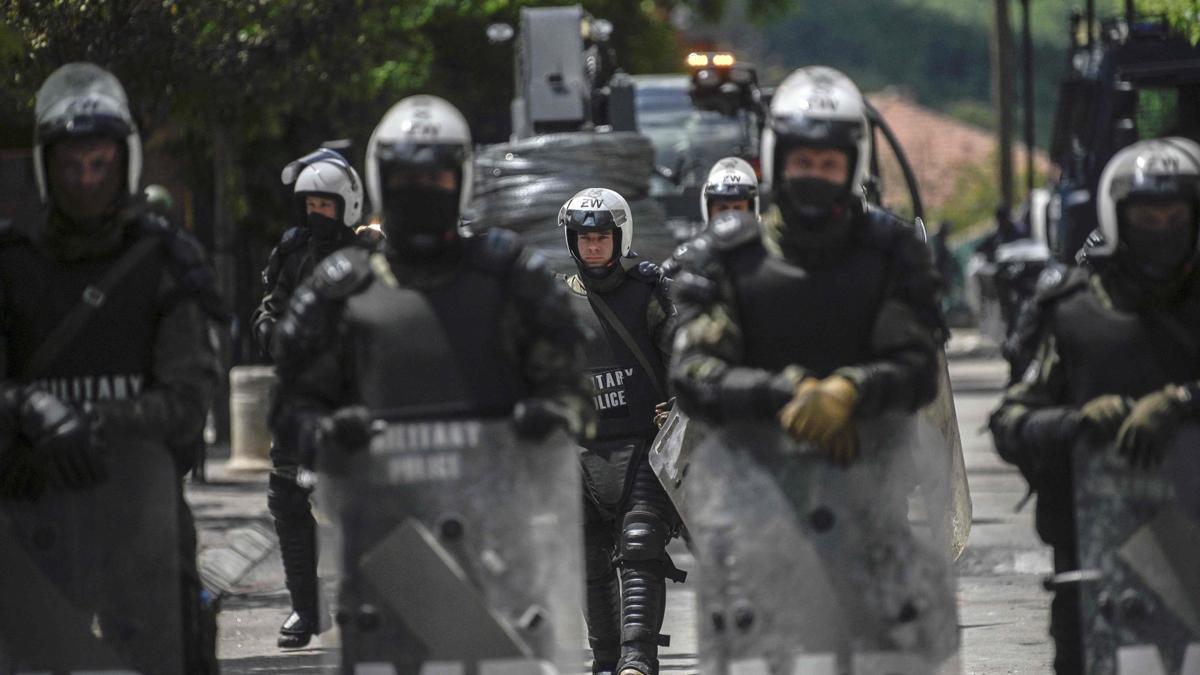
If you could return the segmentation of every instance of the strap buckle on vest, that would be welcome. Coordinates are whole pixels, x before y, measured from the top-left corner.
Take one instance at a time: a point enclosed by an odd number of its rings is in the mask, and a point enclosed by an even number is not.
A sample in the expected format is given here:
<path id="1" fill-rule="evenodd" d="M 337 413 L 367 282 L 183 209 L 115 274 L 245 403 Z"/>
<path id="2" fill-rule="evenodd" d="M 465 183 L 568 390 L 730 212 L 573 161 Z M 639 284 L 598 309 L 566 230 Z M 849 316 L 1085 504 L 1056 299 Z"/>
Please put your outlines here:
<path id="1" fill-rule="evenodd" d="M 87 304 L 95 308 L 99 308 L 105 302 L 106 294 L 99 288 L 90 284 L 84 290 L 82 296 L 82 301 Z"/>

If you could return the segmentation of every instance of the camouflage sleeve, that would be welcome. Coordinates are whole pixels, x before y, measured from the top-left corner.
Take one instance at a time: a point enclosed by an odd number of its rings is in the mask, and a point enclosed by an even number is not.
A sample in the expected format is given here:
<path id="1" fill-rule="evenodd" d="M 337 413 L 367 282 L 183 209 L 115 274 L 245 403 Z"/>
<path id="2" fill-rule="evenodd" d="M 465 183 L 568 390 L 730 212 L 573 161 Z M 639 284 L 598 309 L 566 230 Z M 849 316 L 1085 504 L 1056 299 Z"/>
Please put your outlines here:
<path id="1" fill-rule="evenodd" d="M 888 412 L 912 412 L 936 398 L 938 382 L 938 351 L 946 335 L 938 298 L 940 282 L 928 248 L 914 237 L 901 236 L 893 256 L 892 280 L 873 325 L 870 340 L 870 361 L 839 369 L 836 373 L 851 379 L 858 391 L 855 416 L 869 418 Z"/>
<path id="2" fill-rule="evenodd" d="M 532 396 L 557 402 L 565 412 L 569 429 L 577 435 L 592 427 L 594 413 L 589 396 L 589 385 L 584 375 L 584 329 L 570 307 L 565 285 L 556 282 L 539 254 L 526 252 L 518 256 L 511 271 L 512 302 L 502 318 L 502 332 L 506 350 L 519 367 Z"/>
<path id="3" fill-rule="evenodd" d="M 174 450 L 188 453 L 201 433 L 221 375 L 215 327 L 209 316 L 194 302 L 177 302 L 159 320 L 155 338 L 149 384 L 140 394 L 128 400 L 95 402 L 92 406 L 98 420 L 100 437 L 117 442 L 123 437 L 142 436 L 161 438 Z"/>
<path id="4" fill-rule="evenodd" d="M 1041 330 L 1035 355 L 1021 379 L 1007 388 L 1000 405 L 991 415 L 989 425 L 998 452 L 1004 460 L 1017 466 L 1032 486 L 1037 487 L 1045 477 L 1061 474 L 1067 470 L 1067 449 L 1079 425 L 1079 413 L 1069 404 L 1064 365 L 1055 333 L 1049 325 Z"/>
<path id="5" fill-rule="evenodd" d="M 670 374 L 671 385 L 682 409 L 690 415 L 715 422 L 733 418 L 763 418 L 775 415 L 790 400 L 796 385 L 806 375 L 802 368 L 793 365 L 779 373 L 739 365 L 744 359 L 743 334 L 735 315 L 732 289 L 724 279 L 719 262 L 700 253 L 681 260 L 683 270 L 674 284 L 674 296 L 680 317 L 674 340 Z"/>

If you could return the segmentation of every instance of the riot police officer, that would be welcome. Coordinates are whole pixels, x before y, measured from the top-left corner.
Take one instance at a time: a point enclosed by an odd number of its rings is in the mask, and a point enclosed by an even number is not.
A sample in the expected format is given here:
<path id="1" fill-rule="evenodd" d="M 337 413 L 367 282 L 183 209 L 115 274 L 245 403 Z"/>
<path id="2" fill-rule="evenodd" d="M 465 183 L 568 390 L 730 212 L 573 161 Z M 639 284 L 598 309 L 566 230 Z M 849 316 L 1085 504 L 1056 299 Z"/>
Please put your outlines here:
<path id="1" fill-rule="evenodd" d="M 1060 573 L 1078 569 L 1071 446 L 1082 433 L 1103 444 L 1113 440 L 1134 469 L 1158 465 L 1165 444 L 1183 419 L 1196 419 L 1200 357 L 1195 336 L 1200 335 L 1200 289 L 1197 285 L 1197 220 L 1200 203 L 1200 146 L 1184 138 L 1140 141 L 1114 155 L 1100 178 L 1097 205 L 1101 236 L 1088 239 L 1087 265 L 1074 269 L 1041 299 L 1035 355 L 1022 376 L 1008 388 L 990 424 L 997 449 L 1004 459 L 1018 466 L 1038 498 L 1036 520 L 1039 536 L 1054 548 L 1055 570 Z M 1055 669 L 1061 675 L 1083 672 L 1078 586 L 1058 586 L 1051 608 L 1051 632 L 1056 644 Z"/>
<path id="2" fill-rule="evenodd" d="M 851 419 L 875 416 L 886 411 L 914 411 L 936 394 L 936 353 L 944 333 L 936 301 L 938 280 L 927 249 L 901 220 L 863 201 L 860 187 L 869 168 L 869 141 L 861 94 L 847 77 L 829 68 L 811 66 L 790 75 L 771 104 L 771 123 L 763 134 L 764 182 L 772 184 L 776 203 L 764 217 L 761 231 L 753 218 L 725 218 L 689 248 L 677 286 L 683 322 L 678 333 L 672 376 L 681 405 L 692 415 L 717 421 L 737 417 L 776 417 L 798 439 L 813 441 L 842 461 L 854 459 Z"/>
<path id="3" fill-rule="evenodd" d="M 756 219 L 760 217 L 760 203 L 758 179 L 752 166 L 746 160 L 733 156 L 719 159 L 710 170 L 701 194 L 701 211 L 703 222 L 706 227 L 712 218 L 728 210 L 734 210 L 752 213 Z"/>
<path id="4" fill-rule="evenodd" d="M 691 477 L 706 471 L 696 463 L 706 461 L 716 477 L 697 485 L 723 491 L 727 480 L 765 481 L 771 487 L 760 492 L 733 483 L 714 500 L 695 490 L 688 499 L 702 502 L 684 516 L 698 549 L 702 576 L 717 576 L 719 585 L 750 587 L 773 580 L 745 579 L 725 570 L 740 564 L 769 568 L 771 551 L 734 553 L 741 540 L 761 541 L 767 531 L 809 540 L 776 555 L 824 567 L 811 572 L 842 590 L 836 606 L 794 598 L 775 606 L 769 596 L 759 596 L 760 607 L 737 608 L 736 592 L 721 586 L 706 594 L 717 622 L 707 640 L 723 641 L 736 617 L 746 622 L 741 631 L 760 631 L 753 639 L 731 637 L 724 647 L 701 648 L 702 667 L 726 668 L 734 658 L 784 659 L 797 640 L 824 641 L 835 649 L 911 650 L 936 663 L 948 658 L 957 644 L 949 569 L 913 539 L 905 514 L 906 477 L 893 474 L 887 462 L 900 451 L 882 453 L 874 443 L 871 457 L 860 458 L 860 425 L 907 419 L 936 397 L 939 374 L 938 353 L 944 334 L 937 297 L 938 279 L 929 252 L 910 224 L 864 201 L 861 188 L 868 173 L 871 147 L 864 100 L 854 83 L 833 68 L 811 67 L 796 71 L 783 82 L 773 99 L 763 141 L 764 181 L 775 201 L 760 223 L 749 213 L 723 213 L 679 255 L 682 271 L 673 283 L 680 316 L 670 374 L 679 406 L 690 416 L 717 428 L 692 454 Z M 938 569 L 928 577 L 920 600 L 900 599 L 897 604 L 923 609 L 906 615 L 884 606 L 866 610 L 886 589 L 874 584 L 873 572 L 859 573 L 887 557 L 877 534 L 918 555 L 895 564 L 898 575 Z M 901 644 L 886 626 L 902 625 L 924 637 Z M 842 559 L 828 537 L 864 543 L 844 550 L 860 558 Z M 730 510 L 749 503 L 736 524 L 745 534 L 729 536 Z M 754 501 L 758 495 L 778 495 L 795 513 L 779 513 L 777 502 Z M 865 538 L 855 529 L 887 523 Z M 815 633 L 781 635 L 778 625 Z M 737 429 L 753 434 L 741 448 Z M 849 616 L 838 630 L 834 613 Z M 822 484 L 821 474 L 846 491 Z M 854 522 L 863 510 L 873 515 Z"/>
<path id="5" fill-rule="evenodd" d="M 582 330 L 567 303 L 566 294 L 538 256 L 523 249 L 512 233 L 497 228 L 478 236 L 458 229 L 460 212 L 470 201 L 472 162 L 471 134 L 461 113 L 445 100 L 431 96 L 412 96 L 392 106 L 375 129 L 367 149 L 366 178 L 371 201 L 382 211 L 383 243 L 374 251 L 346 248 L 320 262 L 311 278 L 296 290 L 271 348 L 289 399 L 275 431 L 308 455 L 331 458 L 364 447 L 375 417 L 482 418 L 510 417 L 518 436 L 541 440 L 557 427 L 584 434 L 591 419 L 582 372 Z"/>
<path id="6" fill-rule="evenodd" d="M 613 190 L 592 187 L 575 194 L 561 209 L 557 220 L 579 272 L 565 279 L 576 314 L 591 331 L 586 352 L 597 420 L 595 437 L 584 441 L 581 459 L 585 482 L 585 560 L 587 579 L 587 622 L 594 659 L 593 672 L 613 672 L 622 675 L 656 675 L 665 605 L 665 578 L 681 582 L 684 576 L 671 562 L 665 548 L 677 525 L 673 506 L 648 463 L 648 447 L 656 434 L 656 405 L 667 401 L 666 378 L 675 314 L 669 295 L 669 279 L 650 261 L 627 267 L 622 263 L 630 257 L 635 221 L 626 200 Z"/>
<path id="7" fill-rule="evenodd" d="M 303 221 L 286 231 L 280 242 L 272 251 L 262 275 L 266 293 L 252 317 L 255 338 L 263 353 L 269 353 L 274 327 L 285 311 L 287 302 L 297 286 L 309 276 L 317 263 L 340 248 L 356 245 L 371 247 L 379 240 L 372 229 L 359 236 L 355 231 L 363 210 L 364 188 L 356 171 L 341 155 L 331 149 L 320 149 L 291 163 L 283 169 L 281 179 L 285 185 L 293 185 L 296 212 Z M 302 648 L 322 629 L 317 614 L 316 536 L 309 498 L 310 489 L 297 484 L 297 472 L 300 462 L 296 446 L 287 444 L 288 434 L 277 434 L 271 450 L 273 467 L 268 486 L 268 507 L 275 522 L 292 610 L 281 627 L 277 643 L 282 648 Z M 274 391 L 271 419 L 278 422 L 281 409 L 287 406 L 287 388 Z"/>
<path id="8" fill-rule="evenodd" d="M 0 517 L 12 518 L 15 533 L 29 532 L 33 546 L 15 546 L 34 560 L 46 559 L 41 571 L 81 610 L 98 619 L 104 643 L 131 668 L 145 672 L 216 672 L 215 615 L 203 604 L 196 566 L 195 529 L 178 480 L 189 467 L 220 375 L 212 322 L 227 320 L 202 246 L 140 198 L 141 142 L 123 87 L 112 74 L 90 63 L 70 63 L 51 73 L 37 94 L 33 160 L 45 217 L 40 223 L 2 223 L 0 237 L 0 379 L 12 433 L 0 443 Z M 18 640 L 9 634 L 2 641 L 16 653 L 18 670 L 112 667 L 111 661 L 95 662 L 92 631 L 74 634 L 53 616 L 51 601 L 29 606 L 9 597 L 5 611 L 36 631 Z M 6 567 L 5 575 L 22 574 L 21 569 Z M 29 588 L 45 581 L 31 577 Z M 157 569 L 173 570 L 164 579 Z"/>
<path id="9" fill-rule="evenodd" d="M 251 320 L 255 341 L 264 354 L 270 354 L 270 342 L 274 326 L 286 309 L 287 301 L 294 289 L 310 275 L 316 263 L 342 247 L 359 244 L 372 248 L 381 238 L 370 228 L 356 229 L 362 216 L 364 203 L 364 188 L 357 172 L 340 154 L 333 150 L 322 148 L 287 165 L 281 175 L 282 183 L 292 186 L 294 198 L 293 208 L 299 221 L 284 233 L 278 245 L 272 249 L 262 275 L 264 295 Z"/>
<path id="10" fill-rule="evenodd" d="M 747 161 L 735 156 L 719 159 L 710 170 L 700 196 L 700 208 L 702 220 L 700 231 L 705 230 L 713 218 L 721 213 L 731 210 L 753 213 L 756 220 L 761 218 L 758 180 L 754 169 Z M 684 243 L 673 252 L 661 265 L 666 276 L 673 277 L 679 273 L 678 257 L 685 254 L 688 244 Z"/>

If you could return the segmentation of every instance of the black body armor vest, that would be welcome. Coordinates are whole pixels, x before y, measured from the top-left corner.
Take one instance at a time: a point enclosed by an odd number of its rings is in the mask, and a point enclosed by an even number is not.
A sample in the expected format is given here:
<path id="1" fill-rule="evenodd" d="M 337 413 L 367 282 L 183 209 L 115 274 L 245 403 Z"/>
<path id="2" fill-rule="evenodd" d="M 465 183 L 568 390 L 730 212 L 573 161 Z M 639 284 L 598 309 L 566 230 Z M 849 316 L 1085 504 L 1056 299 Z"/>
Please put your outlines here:
<path id="1" fill-rule="evenodd" d="M 33 374 L 33 384 L 69 402 L 131 399 L 149 385 L 159 313 L 157 296 L 166 265 L 164 255 L 153 255 L 126 275 L 104 299 L 103 307 L 94 312 L 80 332 L 44 372 Z M 98 282 L 137 239 L 130 237 L 111 256 L 66 262 L 53 258 L 23 239 L 0 247 L 0 287 L 4 292 L 0 321 L 5 339 L 7 372 L 3 375 L 16 379 L 42 343 L 83 296 L 85 288 Z"/>
<path id="2" fill-rule="evenodd" d="M 650 438 L 658 431 L 653 422 L 655 406 L 663 398 L 658 392 L 653 381 L 631 350 L 594 307 L 590 298 L 572 292 L 570 296 L 573 309 L 589 330 L 590 338 L 586 349 L 588 373 L 593 390 L 593 401 L 597 414 L 597 428 L 594 440 L 598 442 L 624 438 Z M 653 284 L 628 277 L 612 291 L 600 294 L 589 289 L 589 293 L 596 293 L 620 320 L 654 370 L 653 376 L 660 383 L 665 381 L 665 373 L 657 347 L 651 338 L 647 317 L 648 304 L 655 301 Z"/>
<path id="3" fill-rule="evenodd" d="M 1182 383 L 1200 378 L 1200 353 L 1195 351 L 1200 341 L 1200 298 L 1192 298 L 1162 314 L 1125 312 L 1106 306 L 1091 286 L 1083 286 L 1081 290 L 1060 301 L 1055 314 L 1056 332 L 1059 340 L 1058 351 L 1066 366 L 1071 400 L 1063 402 L 1078 406 L 1102 394 L 1115 394 L 1137 398 L 1171 383 Z M 1191 346 L 1175 336 L 1177 332 L 1191 335 Z"/>
<path id="4" fill-rule="evenodd" d="M 479 268 L 468 257 L 449 281 L 433 288 L 394 287 L 377 276 L 364 291 L 348 298 L 343 317 L 353 338 L 359 401 L 381 415 L 391 417 L 494 416 L 509 415 L 518 400 L 528 395 L 520 372 L 502 348 L 500 319 L 510 296 L 506 273 Z"/>
<path id="5" fill-rule="evenodd" d="M 745 337 L 745 365 L 776 371 L 795 363 L 823 378 L 841 367 L 861 362 L 868 357 L 872 330 L 883 298 L 888 264 L 886 251 L 873 247 L 852 246 L 817 264 L 801 267 L 768 252 L 761 242 L 757 241 L 730 251 L 726 268 L 735 290 L 736 311 Z"/>

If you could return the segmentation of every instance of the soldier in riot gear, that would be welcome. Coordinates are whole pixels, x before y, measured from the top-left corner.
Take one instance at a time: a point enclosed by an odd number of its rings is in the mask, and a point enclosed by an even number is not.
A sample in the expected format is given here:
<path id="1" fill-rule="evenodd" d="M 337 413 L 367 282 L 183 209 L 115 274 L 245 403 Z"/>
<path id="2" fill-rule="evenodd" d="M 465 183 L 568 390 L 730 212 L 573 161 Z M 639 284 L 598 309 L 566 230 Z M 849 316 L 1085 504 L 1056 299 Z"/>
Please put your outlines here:
<path id="1" fill-rule="evenodd" d="M 333 150 L 322 148 L 295 161 L 284 167 L 281 178 L 284 185 L 293 185 L 295 211 L 302 221 L 285 232 L 281 241 L 272 251 L 262 277 L 266 293 L 251 319 L 255 337 L 261 350 L 268 354 L 275 325 L 286 309 L 287 301 L 298 285 L 308 277 L 317 263 L 340 248 L 358 245 L 370 248 L 380 239 L 372 229 L 360 235 L 354 232 L 363 212 L 364 189 L 358 174 L 342 156 Z M 275 522 L 292 610 L 280 629 L 278 644 L 281 648 L 302 648 L 322 629 L 317 614 L 316 534 L 309 498 L 310 489 L 297 484 L 296 478 L 300 460 L 297 448 L 281 441 L 285 436 L 276 436 L 270 453 L 274 468 L 269 478 L 268 505 Z M 272 403 L 271 419 L 277 419 L 286 405 L 288 392 L 286 388 L 276 391 Z"/>
<path id="2" fill-rule="evenodd" d="M 1036 525 L 1041 538 L 1054 547 L 1056 572 L 1063 573 L 1079 567 L 1073 494 L 1078 474 L 1073 474 L 1072 444 L 1082 436 L 1103 444 L 1113 440 L 1134 470 L 1158 465 L 1166 443 L 1183 420 L 1197 419 L 1197 378 L 1200 374 L 1200 288 L 1197 284 L 1197 218 L 1200 207 L 1200 146 L 1184 138 L 1168 138 L 1138 142 L 1112 157 L 1101 178 L 1097 203 L 1101 236 L 1089 238 L 1086 266 L 1075 268 L 1040 301 L 1035 355 L 1022 376 L 1009 387 L 989 424 L 1001 457 L 1017 466 L 1038 496 Z M 1059 585 L 1051 609 L 1051 632 L 1056 644 L 1055 670 L 1061 675 L 1084 672 L 1078 586 Z"/>
<path id="3" fill-rule="evenodd" d="M 706 226 L 712 218 L 728 210 L 746 211 L 752 213 L 756 219 L 760 217 L 760 202 L 758 181 L 753 167 L 746 161 L 740 158 L 730 156 L 717 161 L 710 171 L 701 194 L 701 212 L 703 221 Z"/>
<path id="4" fill-rule="evenodd" d="M 102 638 L 91 631 L 72 632 L 51 601 L 38 600 L 33 607 L 9 597 L 5 613 L 21 619 L 0 628 L 1 671 L 4 657 L 16 658 L 16 670 L 120 668 L 96 655 L 110 648 L 131 671 L 216 673 L 215 616 L 203 602 L 196 566 L 195 529 L 178 480 L 189 469 L 220 374 L 212 322 L 228 320 L 202 246 L 140 198 L 141 142 L 123 89 L 114 75 L 90 63 L 70 63 L 51 73 L 37 94 L 34 169 L 46 216 L 41 223 L 0 223 L 0 387 L 7 424 L 0 424 L 0 547 L 22 559 L 6 558 L 5 570 L 33 589 L 51 582 L 76 605 L 71 609 L 99 622 Z M 98 639 L 107 645 L 99 650 L 89 644 Z"/>
<path id="5" fill-rule="evenodd" d="M 666 374 L 674 325 L 674 309 L 669 298 L 669 282 L 655 264 L 646 261 L 628 268 L 621 263 L 631 255 L 634 219 L 625 198 L 610 189 L 596 188 L 582 190 L 564 204 L 557 220 L 579 272 L 566 278 L 575 311 L 592 330 L 586 351 L 597 419 L 596 436 L 584 442 L 585 451 L 581 457 L 585 481 L 585 561 L 587 576 L 587 620 L 594 659 L 593 672 L 611 672 L 623 675 L 656 675 L 658 671 L 657 649 L 666 637 L 659 635 L 664 618 L 665 578 L 680 581 L 685 577 L 671 562 L 665 549 L 678 521 L 671 503 L 648 463 L 647 449 L 656 434 L 656 406 L 667 401 Z"/>
<path id="6" fill-rule="evenodd" d="M 945 335 L 937 298 L 939 283 L 929 252 L 909 224 L 863 200 L 861 186 L 868 172 L 870 147 L 863 98 L 851 80 L 831 68 L 809 67 L 790 74 L 775 94 L 763 140 L 764 184 L 772 190 L 775 205 L 758 221 L 747 213 L 724 213 L 682 251 L 674 292 L 680 315 L 670 375 L 681 408 L 690 416 L 721 429 L 742 424 L 779 437 L 779 429 L 826 460 L 812 466 L 819 474 L 827 464 L 859 465 L 859 426 L 887 415 L 911 415 L 934 399 L 938 386 L 938 352 Z M 954 650 L 953 602 L 944 579 L 929 582 L 938 594 L 919 621 L 930 627 L 924 655 L 940 660 Z M 911 619 L 887 615 L 850 623 L 843 639 L 878 649 L 904 649 L 869 625 L 893 625 Z M 885 492 L 880 485 L 878 513 L 900 514 L 901 523 L 888 534 L 909 547 L 912 538 L 903 519 L 905 488 Z M 833 562 L 829 574 L 849 574 L 865 561 Z M 861 587 L 842 601 L 852 606 L 874 591 Z M 816 607 L 792 607 L 793 614 L 822 610 Z M 712 553 L 718 566 L 733 554 Z M 915 570 L 915 560 L 895 563 Z"/>
<path id="7" fill-rule="evenodd" d="M 756 220 L 761 218 L 758 180 L 754 169 L 748 162 L 738 157 L 730 156 L 717 161 L 710 170 L 700 196 L 700 209 L 702 218 L 701 231 L 707 228 L 713 218 L 723 212 L 733 210 L 753 213 Z M 688 244 L 684 243 L 674 251 L 661 265 L 667 277 L 674 277 L 679 271 L 679 257 L 686 254 Z"/>
<path id="8" fill-rule="evenodd" d="M 356 235 L 364 204 L 364 188 L 356 170 L 335 150 L 322 148 L 291 163 L 284 168 L 281 178 L 284 184 L 293 186 L 294 199 L 293 208 L 299 221 L 285 232 L 278 245 L 271 251 L 266 268 L 262 272 L 264 295 L 251 320 L 256 343 L 264 354 L 270 354 L 270 342 L 274 326 L 286 309 L 288 299 L 296 287 L 310 275 L 316 263 L 341 248 L 358 244 L 373 248 L 380 238 L 373 230 Z"/>
<path id="9" fill-rule="evenodd" d="M 851 81 L 831 69 L 816 67 L 793 72 L 772 103 L 772 124 L 764 134 L 765 181 L 773 184 L 776 205 L 764 216 L 762 232 L 752 218 L 725 218 L 689 248 L 676 293 L 686 320 L 679 328 L 672 377 L 681 403 L 695 416 L 715 420 L 744 416 L 779 417 L 793 435 L 818 442 L 835 457 L 853 459 L 853 444 L 847 432 L 851 417 L 868 417 L 887 410 L 916 410 L 936 393 L 936 350 L 944 332 L 936 302 L 938 281 L 927 251 L 906 223 L 862 200 L 860 187 L 868 169 L 868 142 L 860 95 Z M 809 98 L 838 103 L 827 110 L 808 112 Z M 811 317 L 828 316 L 823 306 L 845 321 L 813 321 Z M 806 274 L 789 275 L 789 267 L 805 270 Z M 781 314 L 782 306 L 798 308 Z"/>
<path id="10" fill-rule="evenodd" d="M 544 439 L 559 426 L 583 435 L 590 427 L 591 416 L 582 378 L 582 331 L 567 302 L 565 289 L 556 283 L 540 257 L 524 250 L 511 233 L 496 228 L 478 236 L 459 229 L 459 215 L 470 199 L 472 156 L 471 134 L 461 114 L 450 103 L 433 96 L 412 96 L 392 106 L 375 130 L 367 148 L 366 178 L 371 201 L 382 211 L 385 240 L 376 250 L 344 249 L 320 262 L 312 277 L 293 294 L 287 314 L 277 327 L 272 349 L 290 403 L 275 425 L 278 442 L 301 447 L 308 456 L 333 463 L 342 452 L 360 450 L 369 438 L 374 418 L 511 418 L 512 427 L 521 438 Z"/>

